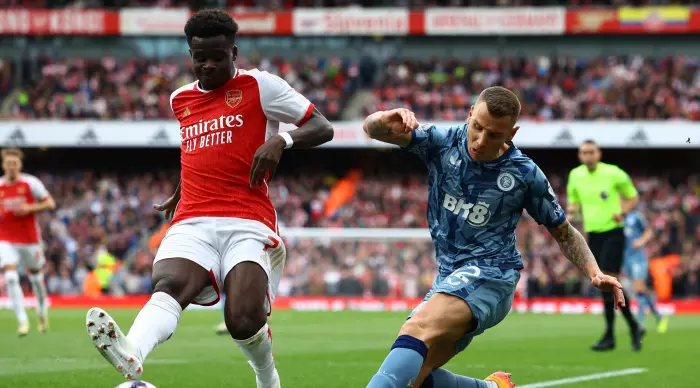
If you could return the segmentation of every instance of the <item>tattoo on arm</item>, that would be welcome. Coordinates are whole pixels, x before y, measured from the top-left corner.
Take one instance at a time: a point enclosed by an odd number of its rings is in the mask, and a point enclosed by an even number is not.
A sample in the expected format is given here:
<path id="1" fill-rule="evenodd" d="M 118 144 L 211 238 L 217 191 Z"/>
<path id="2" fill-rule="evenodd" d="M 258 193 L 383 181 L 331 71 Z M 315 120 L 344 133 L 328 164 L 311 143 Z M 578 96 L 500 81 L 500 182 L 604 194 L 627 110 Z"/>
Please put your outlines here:
<path id="1" fill-rule="evenodd" d="M 595 258 L 587 244 L 582 234 L 577 230 L 566 220 L 564 223 L 555 228 L 548 229 L 550 233 L 558 243 L 563 253 L 567 258 L 571 262 L 590 277 L 592 275 L 591 271 L 597 270 L 598 268 Z"/>
<path id="2" fill-rule="evenodd" d="M 391 133 L 391 127 L 384 125 L 377 119 L 373 120 L 368 120 L 367 126 L 367 130 L 370 137 L 375 138 L 387 135 Z"/>

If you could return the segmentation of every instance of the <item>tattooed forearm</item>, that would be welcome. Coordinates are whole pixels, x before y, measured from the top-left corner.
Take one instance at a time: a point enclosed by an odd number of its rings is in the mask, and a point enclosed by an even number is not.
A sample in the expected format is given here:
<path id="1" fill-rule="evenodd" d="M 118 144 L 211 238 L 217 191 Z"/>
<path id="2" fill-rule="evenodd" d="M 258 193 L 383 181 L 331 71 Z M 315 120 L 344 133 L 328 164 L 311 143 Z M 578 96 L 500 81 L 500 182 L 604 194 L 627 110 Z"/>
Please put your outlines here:
<path id="1" fill-rule="evenodd" d="M 387 135 L 391 133 L 391 128 L 387 125 L 383 125 L 381 122 L 381 117 L 377 116 L 375 120 L 371 117 L 367 119 L 366 124 L 366 130 L 368 134 L 371 138 L 380 138 Z"/>
<path id="2" fill-rule="evenodd" d="M 598 266 L 593 255 L 581 233 L 574 228 L 568 221 L 566 221 L 557 227 L 548 230 L 558 243 L 562 251 L 569 261 L 575 265 L 590 277 L 599 271 Z"/>

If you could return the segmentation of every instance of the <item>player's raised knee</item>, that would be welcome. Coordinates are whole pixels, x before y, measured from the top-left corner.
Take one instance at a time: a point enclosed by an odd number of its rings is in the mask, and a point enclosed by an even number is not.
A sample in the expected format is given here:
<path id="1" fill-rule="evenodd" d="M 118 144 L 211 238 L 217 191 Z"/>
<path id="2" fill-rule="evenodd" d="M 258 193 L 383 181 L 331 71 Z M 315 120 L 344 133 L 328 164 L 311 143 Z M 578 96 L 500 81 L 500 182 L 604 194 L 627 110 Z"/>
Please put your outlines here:
<path id="1" fill-rule="evenodd" d="M 245 309 L 233 307 L 229 309 L 227 308 L 225 312 L 225 321 L 227 328 L 233 339 L 242 340 L 247 339 L 255 335 L 265 324 L 267 320 L 267 316 L 263 309 Z"/>
<path id="2" fill-rule="evenodd" d="M 415 316 L 405 322 L 400 331 L 399 335 L 407 335 L 420 340 L 428 346 L 429 348 L 441 339 L 445 333 L 438 320 L 437 317 L 433 317 L 423 315 L 415 317 Z"/>
<path id="3" fill-rule="evenodd" d="M 429 348 L 433 344 L 440 341 L 457 341 L 473 329 L 476 325 L 473 315 L 469 306 L 465 301 L 452 295 L 440 293 L 436 293 L 423 305 L 421 306 L 409 320 L 405 322 L 401 330 L 400 334 L 405 335 L 410 335 L 423 341 Z"/>

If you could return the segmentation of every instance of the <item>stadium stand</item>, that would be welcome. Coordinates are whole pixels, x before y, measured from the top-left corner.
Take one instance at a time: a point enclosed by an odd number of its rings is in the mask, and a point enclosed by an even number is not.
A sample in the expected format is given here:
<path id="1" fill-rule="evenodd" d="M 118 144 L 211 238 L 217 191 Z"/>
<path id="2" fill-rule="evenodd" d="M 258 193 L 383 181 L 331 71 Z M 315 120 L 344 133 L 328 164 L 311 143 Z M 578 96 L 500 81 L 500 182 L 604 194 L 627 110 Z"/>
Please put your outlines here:
<path id="1" fill-rule="evenodd" d="M 40 220 L 47 246 L 48 271 L 47 283 L 51 293 L 70 295 L 83 292 L 89 270 L 99 267 L 100 257 L 113 256 L 113 275 L 104 291 L 114 294 L 148 293 L 150 289 L 150 268 L 159 240 L 166 225 L 160 214 L 155 214 L 150 205 L 164 200 L 173 190 L 177 171 L 165 170 L 154 173 L 96 175 L 88 170 L 60 174 L 44 173 L 38 175 L 53 193 L 59 206 L 54 214 L 43 214 Z M 287 239 L 290 260 L 281 289 L 282 295 L 420 296 L 429 289 L 435 272 L 432 243 L 426 241 L 383 243 L 360 241 L 330 243 L 322 239 Z M 320 227 L 424 227 L 426 185 L 423 175 L 413 174 L 362 177 L 356 183 L 357 194 L 331 214 L 326 214 L 329 193 L 341 177 L 314 174 L 303 179 L 283 175 L 273 182 L 270 191 L 283 227 L 315 226 Z M 700 296 L 700 250 L 694 241 L 700 241 L 700 234 L 696 226 L 700 224 L 700 183 L 696 175 L 674 185 L 660 176 L 634 176 L 641 193 L 642 208 L 658 236 L 648 249 L 653 258 L 681 252 L 681 263 L 673 272 L 675 297 Z M 517 239 L 526 261 L 524 276 L 527 293 L 533 296 L 585 295 L 590 291 L 581 281 L 580 274 L 561 254 L 557 246 L 533 220 L 525 216 L 517 228 Z M 555 175 L 551 178 L 554 189 L 564 198 L 564 176 Z"/>
<path id="2" fill-rule="evenodd" d="M 700 79 L 699 64 L 696 58 L 681 55 L 673 57 L 652 58 L 643 56 L 582 58 L 560 57 L 509 57 L 466 60 L 392 60 L 383 65 L 360 66 L 358 61 L 333 58 L 300 57 L 290 61 L 282 58 L 239 59 L 241 68 L 259 68 L 279 75 L 305 95 L 331 119 L 340 118 L 347 103 L 366 79 L 377 79 L 373 92 L 376 101 L 365 105 L 364 113 L 399 107 L 409 107 L 426 120 L 459 120 L 467 115 L 468 108 L 478 95 L 477 91 L 494 84 L 502 84 L 517 92 L 523 104 L 522 119 L 551 120 L 641 119 L 646 120 L 681 119 L 700 121 Z M 6 117 L 28 119 L 48 118 L 145 119 L 173 118 L 168 102 L 171 91 L 182 85 L 193 81 L 191 67 L 186 57 L 160 61 L 152 58 L 144 58 L 121 61 L 112 58 L 54 61 L 43 57 L 32 64 L 41 73 L 26 80 L 18 94 L 13 94 Z M 0 69 L 0 98 L 12 79 L 12 65 L 6 70 Z M 378 76 L 371 72 L 376 68 L 384 69 Z"/>
<path id="3" fill-rule="evenodd" d="M 700 62 L 682 48 L 697 47 L 693 38 L 677 38 L 672 46 L 662 37 L 630 37 L 635 46 L 613 37 L 545 37 L 532 44 L 553 45 L 546 56 L 522 47 L 522 37 L 485 39 L 472 58 L 423 55 L 444 38 L 415 36 L 409 44 L 391 36 L 383 47 L 380 38 L 281 36 L 257 39 L 244 35 L 238 44 L 249 49 L 236 61 L 239 68 L 258 68 L 277 74 L 310 99 L 330 120 L 353 120 L 375 110 L 409 106 L 423 120 L 463 120 L 479 89 L 500 83 L 516 91 L 523 103 L 522 119 L 544 122 L 551 120 L 700 120 Z M 140 120 L 174 119 L 168 101 L 171 92 L 194 79 L 179 25 L 167 37 L 113 36 L 8 37 L 0 39 L 4 54 L 0 62 L 0 118 L 29 122 L 40 119 L 79 120 Z M 66 295 L 86 293 L 141 294 L 150 292 L 150 266 L 167 224 L 150 206 L 168 197 L 177 182 L 176 154 L 168 154 L 170 163 L 130 172 L 96 171 L 85 161 L 70 172 L 66 159 L 38 174 L 56 198 L 58 210 L 40 215 L 47 246 L 47 283 L 51 293 Z M 426 186 L 422 165 L 392 172 L 376 167 L 404 161 L 364 160 L 366 155 L 354 154 L 343 161 L 340 157 L 298 165 L 298 171 L 282 173 L 271 183 L 270 191 L 283 227 L 350 227 L 425 228 Z M 432 245 L 424 241 L 382 242 L 288 238 L 289 262 L 281 290 L 282 295 L 420 296 L 429 288 L 435 272 Z M 642 194 L 642 208 L 658 236 L 648 248 L 653 257 L 677 257 L 677 264 L 670 267 L 674 297 L 700 296 L 700 183 L 690 162 L 678 177 L 657 168 L 644 171 L 644 157 L 624 167 L 640 167 L 633 177 Z M 214 1 L 140 0 L 136 1 L 0 0 L 2 8 L 88 8 L 222 6 L 269 10 L 322 6 L 479 6 L 564 5 L 577 6 L 665 4 L 691 3 L 675 1 L 519 0 L 430 0 L 360 1 L 346 0 Z M 589 288 L 542 229 L 526 216 L 518 227 L 518 243 L 526 262 L 520 293 L 535 296 L 589 295 Z M 565 175 L 556 159 L 537 158 L 564 202 Z M 346 202 L 334 203 L 330 195 L 344 179 L 355 190 Z M 473 37 L 445 37 L 443 52 L 457 51 L 465 39 L 478 46 Z M 95 283 L 94 269 L 109 272 L 106 282 Z M 615 43 L 603 54 L 598 44 L 605 38 Z M 82 41 L 88 54 L 74 56 Z M 507 54 L 489 55 L 484 46 Z M 313 166 L 325 166 L 329 171 L 308 170 Z M 33 158 L 26 163 L 32 173 Z M 105 50 L 115 55 L 100 55 Z"/>
<path id="4" fill-rule="evenodd" d="M 48 58 L 41 58 L 30 64 L 24 62 L 24 66 L 38 69 L 36 76 L 29 77 L 10 105 L 6 114 L 9 118 L 36 119 L 46 118 L 77 119 L 91 118 L 104 120 L 115 119 L 139 120 L 144 119 L 173 118 L 168 99 L 172 91 L 183 85 L 193 81 L 191 64 L 187 58 L 176 58 L 161 61 L 151 58 L 142 58 L 125 61 L 119 61 L 113 58 L 55 61 Z M 241 68 L 257 68 L 279 74 L 308 98 L 331 119 L 337 119 L 344 102 L 356 88 L 359 71 L 356 63 L 335 58 L 321 59 L 300 56 L 297 60 L 287 61 L 280 58 L 264 58 L 251 62 L 243 57 L 237 62 Z M 0 80 L 7 78 L 12 79 L 12 73 L 10 69 L 4 77 L 0 72 Z"/>
<path id="5" fill-rule="evenodd" d="M 519 58 L 515 57 L 475 59 L 468 61 L 434 59 L 426 61 L 394 60 L 389 63 L 373 91 L 379 102 L 366 106 L 366 112 L 409 106 L 419 116 L 432 120 L 456 120 L 467 115 L 469 106 L 476 98 L 479 90 L 494 84 L 503 85 L 515 91 L 523 104 L 521 118 L 539 120 L 593 120 L 597 119 L 640 120 L 683 119 L 700 121 L 700 103 L 698 63 L 696 59 L 680 56 L 648 59 L 638 55 L 629 57 L 613 56 L 592 58 L 548 57 Z"/>

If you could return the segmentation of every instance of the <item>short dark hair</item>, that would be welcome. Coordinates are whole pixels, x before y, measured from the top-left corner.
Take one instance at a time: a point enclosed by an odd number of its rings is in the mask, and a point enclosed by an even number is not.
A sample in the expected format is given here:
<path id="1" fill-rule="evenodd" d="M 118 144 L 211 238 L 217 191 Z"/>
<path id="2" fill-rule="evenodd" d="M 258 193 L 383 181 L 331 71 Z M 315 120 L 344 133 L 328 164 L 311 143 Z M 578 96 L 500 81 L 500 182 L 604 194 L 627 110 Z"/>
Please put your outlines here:
<path id="1" fill-rule="evenodd" d="M 185 26 L 184 31 L 189 44 L 194 36 L 198 37 L 207 38 L 223 35 L 232 42 L 235 42 L 235 37 L 239 29 L 238 25 L 226 11 L 221 9 L 205 9 L 191 16 Z"/>
<path id="2" fill-rule="evenodd" d="M 514 124 L 519 118 L 521 107 L 518 97 L 510 90 L 501 86 L 493 86 L 483 90 L 479 96 L 476 103 L 485 102 L 488 110 L 489 114 L 497 118 L 506 117 L 511 117 Z"/>
<path id="3" fill-rule="evenodd" d="M 597 147 L 598 145 L 594 140 L 590 139 L 587 139 L 582 142 L 582 146 L 584 144 L 589 144 L 593 145 Z"/>
<path id="4" fill-rule="evenodd" d="M 18 158 L 21 160 L 23 160 L 24 155 L 22 151 L 18 148 L 6 148 L 2 150 L 0 154 L 3 159 L 9 156 L 13 156 Z"/>

